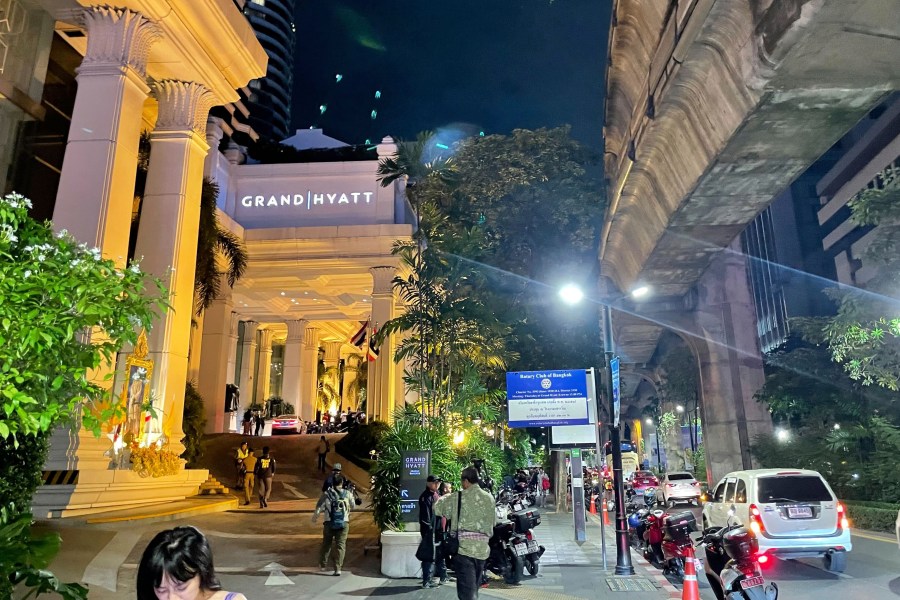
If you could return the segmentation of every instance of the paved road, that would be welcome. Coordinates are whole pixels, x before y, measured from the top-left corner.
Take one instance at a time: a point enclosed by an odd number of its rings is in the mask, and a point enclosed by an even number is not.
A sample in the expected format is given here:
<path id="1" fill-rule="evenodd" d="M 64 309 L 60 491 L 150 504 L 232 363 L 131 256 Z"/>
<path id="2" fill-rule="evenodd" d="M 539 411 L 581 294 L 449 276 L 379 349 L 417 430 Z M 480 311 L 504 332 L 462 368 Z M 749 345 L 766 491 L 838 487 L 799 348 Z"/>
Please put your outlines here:
<path id="1" fill-rule="evenodd" d="M 861 532 L 853 535 L 853 550 L 848 557 L 847 570 L 842 574 L 830 573 L 824 570 L 821 559 L 777 560 L 763 568 L 765 577 L 779 585 L 779 600 L 880 600 L 900 597 L 900 550 L 893 536 Z M 716 600 L 714 595 L 701 574 L 701 600 Z M 692 509 L 699 522 L 701 508 Z"/>

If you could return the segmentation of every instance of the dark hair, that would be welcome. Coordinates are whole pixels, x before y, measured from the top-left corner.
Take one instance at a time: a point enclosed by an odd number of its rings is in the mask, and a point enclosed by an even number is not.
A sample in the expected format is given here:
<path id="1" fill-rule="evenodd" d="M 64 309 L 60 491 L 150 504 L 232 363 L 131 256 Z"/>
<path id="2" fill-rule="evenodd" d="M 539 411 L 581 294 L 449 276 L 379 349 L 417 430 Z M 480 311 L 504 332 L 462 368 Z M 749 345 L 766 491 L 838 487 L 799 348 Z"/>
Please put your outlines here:
<path id="1" fill-rule="evenodd" d="M 155 589 L 160 586 L 164 573 L 174 580 L 181 582 L 188 581 L 199 574 L 202 590 L 218 591 L 222 589 L 214 570 L 212 554 L 208 541 L 198 529 L 190 526 L 180 526 L 157 534 L 149 544 L 142 555 L 137 574 L 137 600 L 157 600 Z"/>
<path id="2" fill-rule="evenodd" d="M 463 470 L 461 474 L 461 478 L 468 481 L 473 484 L 479 483 L 479 478 L 477 469 L 474 467 L 468 467 Z"/>
<path id="3" fill-rule="evenodd" d="M 341 475 L 335 475 L 333 478 L 332 486 L 336 488 L 338 487 L 342 487 L 344 486 L 345 480 L 343 476 Z"/>
<path id="4" fill-rule="evenodd" d="M 270 450 L 268 446 L 264 446 L 262 450 L 264 455 L 269 453 Z"/>

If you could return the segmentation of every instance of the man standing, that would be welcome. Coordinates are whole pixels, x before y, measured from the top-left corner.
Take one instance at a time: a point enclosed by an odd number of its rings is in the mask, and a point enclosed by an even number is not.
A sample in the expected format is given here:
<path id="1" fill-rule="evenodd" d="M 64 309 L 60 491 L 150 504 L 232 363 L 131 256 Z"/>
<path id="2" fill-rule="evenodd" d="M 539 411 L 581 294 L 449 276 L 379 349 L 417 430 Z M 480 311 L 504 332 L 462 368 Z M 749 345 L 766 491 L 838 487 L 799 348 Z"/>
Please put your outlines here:
<path id="1" fill-rule="evenodd" d="M 429 588 L 436 587 L 448 581 L 447 571 L 444 558 L 437 547 L 436 535 L 441 530 L 434 516 L 433 505 L 440 497 L 437 490 L 442 480 L 433 475 L 428 475 L 426 482 L 426 488 L 419 498 L 419 517 L 420 533 L 422 539 L 417 554 L 422 563 L 423 588 Z M 435 573 L 435 566 L 440 580 L 436 585 L 431 578 Z"/>
<path id="2" fill-rule="evenodd" d="M 257 457 L 253 454 L 252 449 L 248 448 L 248 452 L 243 461 L 244 468 L 243 481 L 245 496 L 245 506 L 250 504 L 250 500 L 254 490 L 255 484 L 255 472 L 258 461 Z"/>
<path id="3" fill-rule="evenodd" d="M 254 419 L 255 423 L 255 436 L 261 436 L 265 426 L 265 419 L 261 411 L 258 411 L 256 414 Z"/>
<path id="4" fill-rule="evenodd" d="M 318 469 L 324 473 L 326 469 L 326 461 L 325 463 L 326 456 L 330 449 L 330 446 L 324 435 L 321 435 L 317 450 L 318 456 Z"/>
<path id="5" fill-rule="evenodd" d="M 276 467 L 275 459 L 269 455 L 269 446 L 263 447 L 263 454 L 256 463 L 256 473 L 259 484 L 259 496 L 260 508 L 267 508 L 267 503 L 272 490 L 272 485 Z"/>
<path id="6" fill-rule="evenodd" d="M 448 534 L 452 534 L 458 527 L 459 550 L 454 563 L 457 580 L 457 595 L 460 600 L 472 600 L 478 597 L 485 561 L 489 555 L 489 541 L 496 519 L 494 498 L 480 487 L 478 471 L 473 467 L 467 467 L 461 474 L 463 491 L 441 497 L 433 506 L 434 515 L 449 518 Z"/>
<path id="7" fill-rule="evenodd" d="M 344 489 L 345 479 L 339 474 L 333 478 L 333 486 L 323 493 L 318 502 L 312 517 L 312 523 L 315 524 L 319 513 L 325 513 L 326 519 L 323 525 L 323 541 L 320 549 L 319 560 L 319 566 L 322 571 L 328 571 L 327 561 L 330 555 L 333 563 L 335 576 L 340 576 L 346 549 L 346 543 L 349 531 L 349 514 L 352 503 L 352 496 L 349 491 Z"/>
<path id="8" fill-rule="evenodd" d="M 334 482 L 336 478 L 342 476 L 342 464 L 339 462 L 334 462 L 332 474 L 327 477 L 322 487 L 322 491 L 325 492 L 329 489 L 333 487 Z"/>

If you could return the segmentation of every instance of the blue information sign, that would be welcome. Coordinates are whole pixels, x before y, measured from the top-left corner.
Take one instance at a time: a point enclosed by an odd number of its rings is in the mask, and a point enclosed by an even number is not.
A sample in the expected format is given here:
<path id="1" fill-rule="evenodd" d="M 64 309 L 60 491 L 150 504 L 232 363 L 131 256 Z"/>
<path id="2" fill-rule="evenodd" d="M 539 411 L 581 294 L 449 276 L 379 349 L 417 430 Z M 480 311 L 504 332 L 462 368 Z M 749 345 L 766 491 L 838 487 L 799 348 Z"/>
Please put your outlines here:
<path id="1" fill-rule="evenodd" d="M 569 425 L 589 425 L 587 384 L 586 371 L 580 370 L 507 372 L 508 427 L 539 427 Z"/>
<path id="2" fill-rule="evenodd" d="M 618 428 L 620 420 L 620 380 L 619 357 L 613 357 L 610 361 L 610 371 L 612 383 L 613 420 L 613 426 Z"/>

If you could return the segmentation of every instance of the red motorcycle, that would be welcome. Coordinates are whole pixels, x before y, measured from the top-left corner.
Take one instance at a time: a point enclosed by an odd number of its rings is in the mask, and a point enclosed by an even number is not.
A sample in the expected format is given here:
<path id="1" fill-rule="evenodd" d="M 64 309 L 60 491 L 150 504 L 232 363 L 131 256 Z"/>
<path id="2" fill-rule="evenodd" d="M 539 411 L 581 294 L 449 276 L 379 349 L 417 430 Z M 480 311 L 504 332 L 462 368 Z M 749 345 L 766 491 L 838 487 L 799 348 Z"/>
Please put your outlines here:
<path id="1" fill-rule="evenodd" d="M 666 514 L 661 510 L 656 509 L 650 512 L 644 516 L 641 524 L 643 531 L 643 555 L 646 560 L 652 563 L 660 565 L 664 563 L 664 557 L 662 549 L 662 543 L 665 537 L 665 533 L 663 524 Z"/>
<path id="2" fill-rule="evenodd" d="M 691 532 L 698 531 L 694 515 L 689 510 L 671 515 L 665 514 L 662 520 L 665 533 L 661 543 L 661 547 L 663 558 L 662 562 L 664 573 L 674 575 L 680 583 L 684 580 L 684 568 L 687 548 L 692 547 L 693 543 L 690 536 Z"/>

